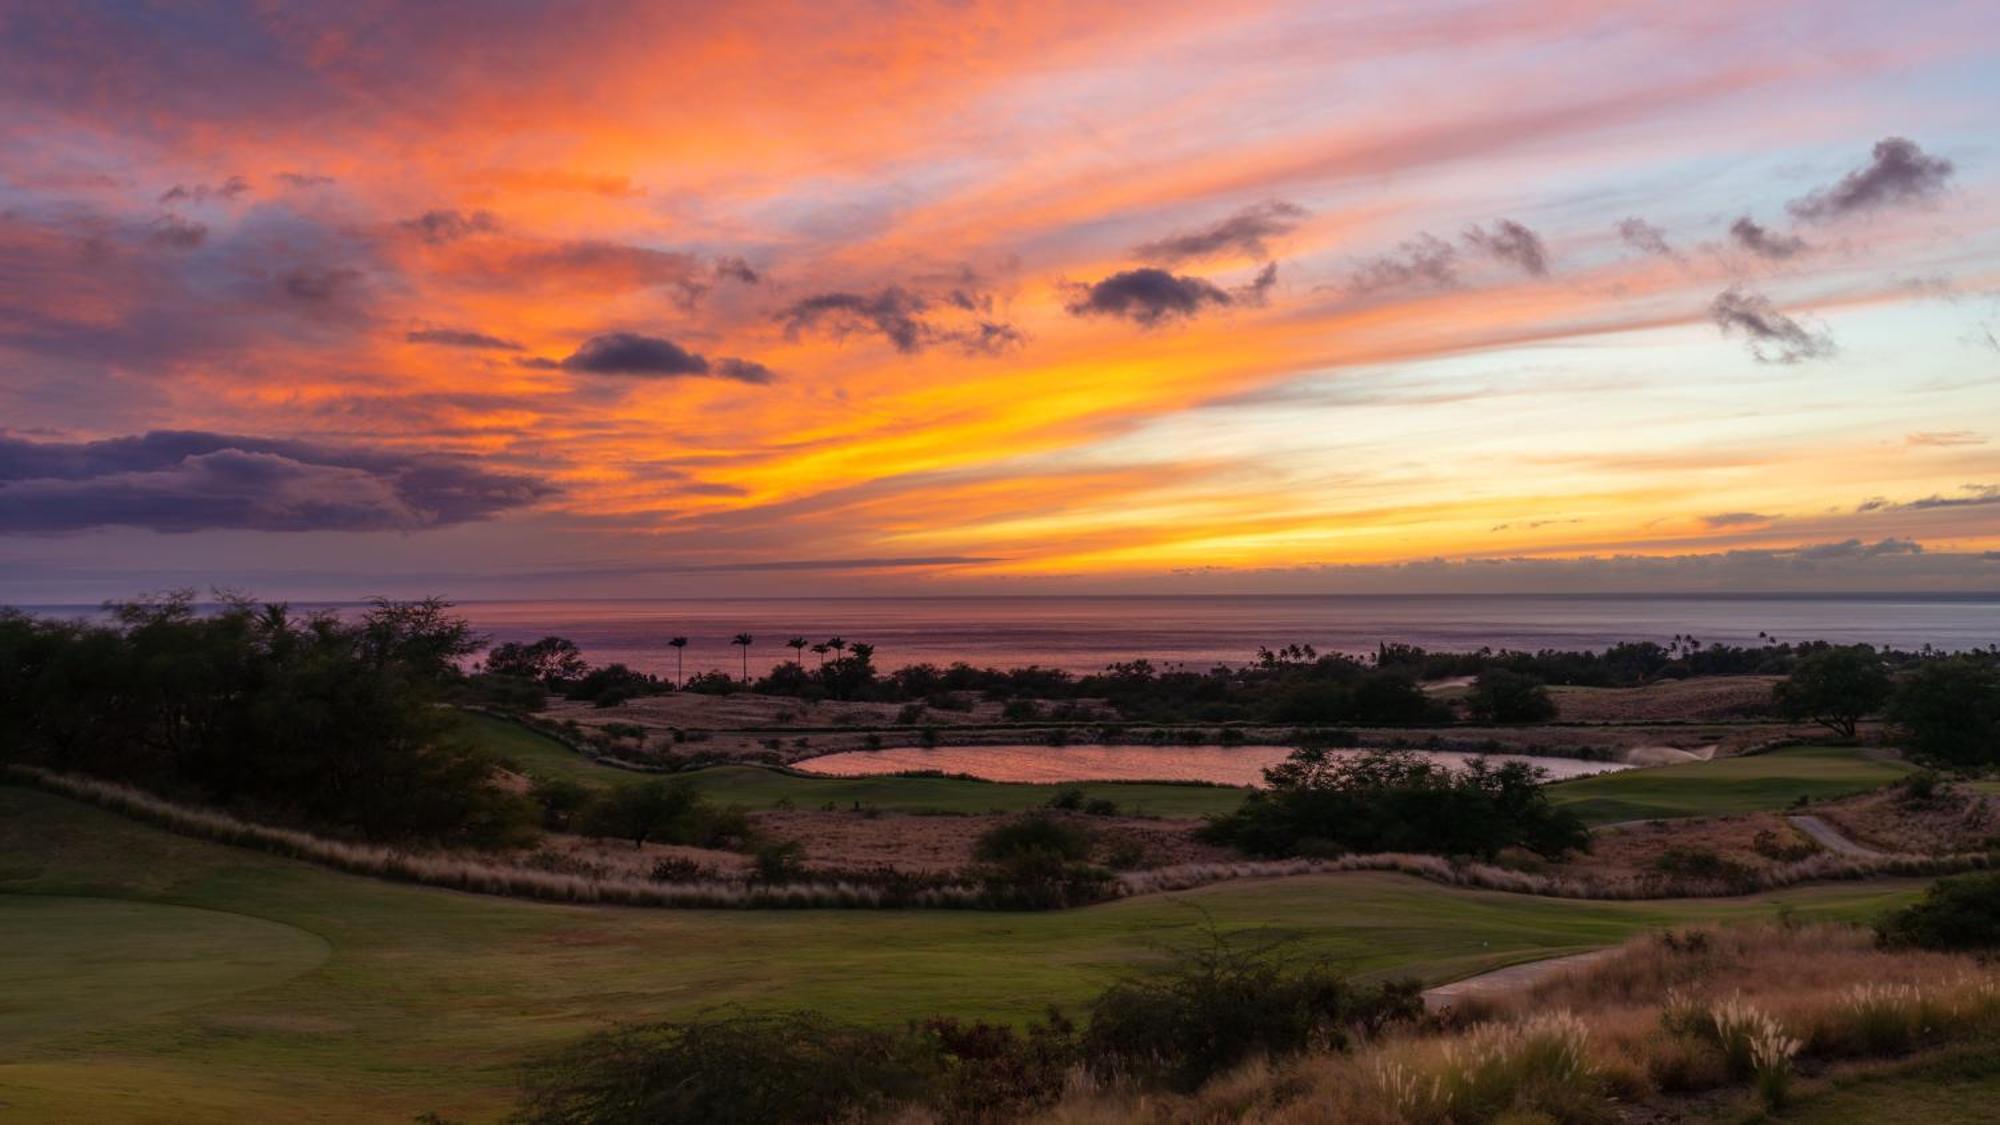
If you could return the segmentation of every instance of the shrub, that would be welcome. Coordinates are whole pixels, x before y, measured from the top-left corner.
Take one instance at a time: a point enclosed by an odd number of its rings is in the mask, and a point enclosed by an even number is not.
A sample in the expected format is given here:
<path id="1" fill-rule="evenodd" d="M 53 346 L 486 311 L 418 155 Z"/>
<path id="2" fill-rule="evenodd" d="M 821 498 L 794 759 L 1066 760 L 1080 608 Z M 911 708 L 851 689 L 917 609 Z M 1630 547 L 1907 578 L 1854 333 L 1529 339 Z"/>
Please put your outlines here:
<path id="1" fill-rule="evenodd" d="M 1204 831 L 1206 838 L 1264 856 L 1332 856 L 1344 851 L 1411 852 L 1491 858 L 1507 847 L 1519 846 L 1549 858 L 1589 847 L 1589 832 L 1573 813 L 1552 806 L 1540 783 L 1546 773 L 1519 762 L 1494 766 L 1479 758 L 1458 771 L 1408 752 L 1377 750 L 1343 758 L 1323 746 L 1296 750 L 1286 761 L 1265 771 L 1267 788 L 1252 792 L 1235 812 L 1212 819 Z"/>
<path id="2" fill-rule="evenodd" d="M 768 841 L 758 846 L 753 853 L 754 868 L 757 880 L 768 883 L 781 883 L 795 881 L 805 874 L 803 843 L 796 840 Z"/>
<path id="3" fill-rule="evenodd" d="M 1467 697 L 1468 712 L 1478 721 L 1507 724 L 1545 722 L 1556 717 L 1557 709 L 1543 682 L 1536 677 L 1499 667 L 1490 667 L 1478 675 Z"/>
<path id="4" fill-rule="evenodd" d="M 593 790 L 569 778 L 538 778 L 532 782 L 529 797 L 539 810 L 542 826 L 549 831 L 568 831 L 579 813 L 593 801 Z"/>
<path id="5" fill-rule="evenodd" d="M 1648 864 L 1655 871 L 1664 875 L 1683 878 L 1714 880 L 1730 883 L 1739 883 L 1754 879 L 1755 873 L 1744 865 L 1721 855 L 1707 848 L 1677 845 L 1668 847 Z"/>
<path id="6" fill-rule="evenodd" d="M 1088 859 L 1092 846 L 1091 834 L 1079 826 L 1046 815 L 1028 814 L 993 827 L 981 835 L 975 845 L 974 856 L 984 862 L 1001 863 L 1028 858 L 1052 857 L 1060 861 L 1079 862 Z"/>
<path id="7" fill-rule="evenodd" d="M 739 809 L 717 808 L 684 779 L 651 779 L 615 788 L 594 801 L 579 818 L 585 831 L 592 836 L 631 839 L 636 849 L 651 841 L 692 846 L 713 847 L 745 844 L 753 834 L 747 815 Z"/>
<path id="8" fill-rule="evenodd" d="M 1321 961 L 1296 963 L 1283 958 L 1277 945 L 1239 946 L 1211 927 L 1205 944 L 1178 951 L 1169 963 L 1153 973 L 1130 977 L 1111 986 L 1092 1002 L 1084 1046 L 1088 1066 L 1102 1074 L 1159 1079 L 1186 1090 L 1254 1056 L 1280 1057 L 1315 1049 L 1342 1049 L 1354 1029 L 1370 1035 L 1392 1021 L 1414 1018 L 1423 1008 L 1417 984 L 1411 980 L 1360 990 Z"/>
<path id="9" fill-rule="evenodd" d="M 1082 1056 L 1077 1027 L 1053 1007 L 1042 1020 L 1029 1022 L 1024 1034 L 1009 1026 L 976 1022 L 967 1024 L 953 1018 L 933 1018 L 916 1025 L 916 1031 L 940 1057 L 945 1077 L 935 1099 L 947 1120 L 989 1121 L 998 1113 L 1016 1114 L 1052 1104 L 1064 1093 L 1070 1073 Z"/>
<path id="10" fill-rule="evenodd" d="M 531 1065 L 517 1118 L 527 1125 L 656 1125 L 663 1122 L 743 1123 L 848 1121 L 925 1095 L 935 1066 L 910 1036 L 840 1024 L 812 1012 L 765 1016 L 737 1015 L 627 1027 L 593 1036 Z"/>
<path id="11" fill-rule="evenodd" d="M 1924 661 L 1898 686 L 1886 712 L 1914 758 L 1948 769 L 1973 770 L 2000 765 L 2000 662 L 1990 656 L 1971 654 Z"/>
<path id="12" fill-rule="evenodd" d="M 2000 949 L 2000 872 L 1981 872 L 1942 879 L 1931 886 L 1920 901 L 1894 912 L 1876 924 L 1878 937 L 1885 946 L 1954 951 L 1976 951 Z"/>

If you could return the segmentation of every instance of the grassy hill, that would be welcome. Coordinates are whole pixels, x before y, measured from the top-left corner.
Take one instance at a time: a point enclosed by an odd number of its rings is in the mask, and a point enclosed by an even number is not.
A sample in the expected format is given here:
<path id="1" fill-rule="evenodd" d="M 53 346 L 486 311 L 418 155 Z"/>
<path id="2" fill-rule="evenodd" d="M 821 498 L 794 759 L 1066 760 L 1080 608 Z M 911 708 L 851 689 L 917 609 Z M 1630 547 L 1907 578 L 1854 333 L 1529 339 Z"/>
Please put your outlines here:
<path id="1" fill-rule="evenodd" d="M 165 833 L 87 806 L 17 787 L 0 787 L 0 1080 L 0 1101 L 27 1120 L 154 1121 L 400 1121 L 429 1110 L 454 1120 L 494 1120 L 509 1102 L 514 1069 L 524 1054 L 617 1021 L 670 1017 L 728 1004 L 763 1009 L 814 1007 L 885 1023 L 933 1012 L 1012 1019 L 1091 996 L 1113 974 L 1213 920 L 1225 927 L 1278 929 L 1357 974 L 1412 974 L 1436 981 L 1526 959 L 1606 944 L 1645 928 L 1768 914 L 1783 903 L 1808 916 L 1867 917 L 1914 894 L 1907 882 L 1803 888 L 1756 898 L 1710 902 L 1590 903 L 1454 890 L 1395 875 L 1359 874 L 1233 883 L 1062 913 L 677 911 L 537 904 L 379 882 Z"/>
<path id="2" fill-rule="evenodd" d="M 1870 757 L 1855 748 L 1799 747 L 1757 755 L 1629 770 L 1561 782 L 1550 788 L 1551 797 L 1595 825 L 1640 819 L 1727 815 L 1785 808 L 1801 797 L 1822 800 L 1863 792 L 1894 782 L 1913 769 L 1905 763 Z"/>

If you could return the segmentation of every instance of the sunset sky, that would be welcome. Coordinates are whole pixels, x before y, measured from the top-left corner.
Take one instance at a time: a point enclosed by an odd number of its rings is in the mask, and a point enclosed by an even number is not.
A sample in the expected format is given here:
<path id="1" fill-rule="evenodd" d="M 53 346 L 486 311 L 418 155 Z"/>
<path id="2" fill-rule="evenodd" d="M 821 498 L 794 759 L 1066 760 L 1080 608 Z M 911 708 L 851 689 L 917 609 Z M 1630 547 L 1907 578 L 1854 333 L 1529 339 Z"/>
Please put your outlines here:
<path id="1" fill-rule="evenodd" d="M 171 586 L 237 585 L 268 596 L 1182 592 L 1594 589 L 2000 589 L 2000 4 L 1868 2 L 1115 4 L 130 3 L 0 0 L 0 602 L 84 601 Z"/>

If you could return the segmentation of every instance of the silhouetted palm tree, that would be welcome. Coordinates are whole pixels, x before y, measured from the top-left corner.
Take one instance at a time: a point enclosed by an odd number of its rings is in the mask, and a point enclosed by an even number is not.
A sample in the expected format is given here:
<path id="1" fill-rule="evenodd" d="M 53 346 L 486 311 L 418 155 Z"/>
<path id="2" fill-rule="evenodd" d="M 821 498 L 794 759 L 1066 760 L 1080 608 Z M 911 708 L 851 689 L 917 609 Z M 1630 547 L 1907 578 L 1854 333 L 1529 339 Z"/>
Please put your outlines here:
<path id="1" fill-rule="evenodd" d="M 819 668 L 824 669 L 826 653 L 830 650 L 830 645 L 823 643 L 812 644 L 811 648 L 819 657 Z"/>
<path id="2" fill-rule="evenodd" d="M 794 636 L 785 643 L 795 650 L 795 661 L 802 670 L 802 653 L 810 642 L 804 637 Z"/>
<path id="3" fill-rule="evenodd" d="M 826 643 L 829 648 L 837 654 L 843 654 L 848 647 L 847 642 L 842 638 L 837 636 L 829 638 Z M 840 659 L 840 655 L 836 655 L 836 660 Z"/>
<path id="4" fill-rule="evenodd" d="M 683 651 L 688 644 L 688 638 L 684 636 L 677 636 L 670 639 L 667 643 L 676 650 L 676 689 L 679 690 L 683 685 L 684 681 L 682 675 L 682 661 Z"/>
<path id="5" fill-rule="evenodd" d="M 732 639 L 731 644 L 738 646 L 742 649 L 743 667 L 743 681 L 746 685 L 749 683 L 747 669 L 747 657 L 748 647 L 754 643 L 754 637 L 747 633 L 739 633 Z"/>

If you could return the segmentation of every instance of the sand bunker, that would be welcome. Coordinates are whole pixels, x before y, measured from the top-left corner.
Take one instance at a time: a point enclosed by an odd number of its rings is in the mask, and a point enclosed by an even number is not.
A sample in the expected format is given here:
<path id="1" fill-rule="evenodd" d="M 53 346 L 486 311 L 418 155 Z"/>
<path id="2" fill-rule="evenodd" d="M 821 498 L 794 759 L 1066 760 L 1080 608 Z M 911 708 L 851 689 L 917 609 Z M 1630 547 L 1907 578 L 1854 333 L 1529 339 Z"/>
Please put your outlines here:
<path id="1" fill-rule="evenodd" d="M 1658 766 L 1712 759 L 1718 747 L 1716 743 L 1689 750 L 1668 745 L 1639 746 L 1627 751 L 1623 759 L 1626 764 L 1634 766 Z"/>

